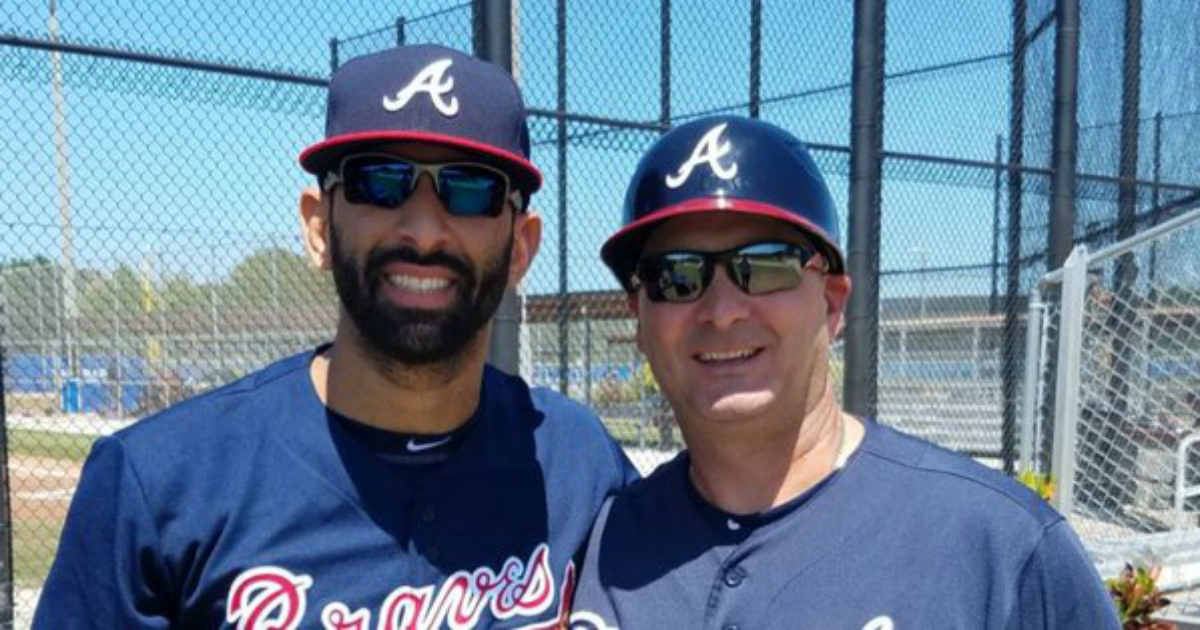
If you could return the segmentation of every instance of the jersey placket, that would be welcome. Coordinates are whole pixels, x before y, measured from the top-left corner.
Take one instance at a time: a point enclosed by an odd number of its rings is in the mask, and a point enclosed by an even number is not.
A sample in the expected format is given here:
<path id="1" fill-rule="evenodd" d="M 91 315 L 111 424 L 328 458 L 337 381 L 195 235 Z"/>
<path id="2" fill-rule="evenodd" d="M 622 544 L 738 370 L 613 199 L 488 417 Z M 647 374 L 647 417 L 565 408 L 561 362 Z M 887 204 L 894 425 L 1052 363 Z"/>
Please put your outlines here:
<path id="1" fill-rule="evenodd" d="M 714 630 L 740 630 L 746 626 L 746 618 L 743 614 L 746 607 L 743 603 L 746 599 L 751 575 L 745 564 L 749 556 L 747 544 L 753 539 L 753 531 L 745 531 L 746 537 L 738 544 L 716 548 L 712 551 L 715 558 L 724 558 L 718 561 L 706 605 L 705 627 Z"/>

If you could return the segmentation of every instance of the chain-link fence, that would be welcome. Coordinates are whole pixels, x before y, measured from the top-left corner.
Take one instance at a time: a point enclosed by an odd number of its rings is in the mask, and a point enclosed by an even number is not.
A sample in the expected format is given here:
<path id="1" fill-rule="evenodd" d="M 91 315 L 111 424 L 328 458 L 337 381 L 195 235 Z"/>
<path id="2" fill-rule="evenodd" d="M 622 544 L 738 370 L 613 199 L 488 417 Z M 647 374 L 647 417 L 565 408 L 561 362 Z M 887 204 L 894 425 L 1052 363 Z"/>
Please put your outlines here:
<path id="1" fill-rule="evenodd" d="M 1058 482 L 1057 506 L 1072 522 L 1108 575 L 1115 574 L 1126 561 L 1163 565 L 1162 586 L 1173 593 L 1177 610 L 1195 616 L 1200 608 L 1200 526 L 1200 256 L 1200 209 L 1092 254 L 1080 247 L 1061 272 L 1046 276 L 1043 300 L 1032 305 L 1030 321 L 1041 323 L 1029 380 L 1029 400 L 1038 401 L 1027 415 L 1024 460 L 1029 467 L 1049 472 Z"/>
<path id="2" fill-rule="evenodd" d="M 49 1 L 36 7 L 0 3 L 1 155 L 10 168 L 0 209 L 0 324 L 14 600 L 20 626 L 36 601 L 82 461 L 93 440 L 157 409 L 330 338 L 338 310 L 328 277 L 307 265 L 295 226 L 295 195 L 311 182 L 294 163 L 300 149 L 320 136 L 329 70 L 357 56 L 399 44 L 435 42 L 470 51 L 479 47 L 478 3 L 444 0 L 288 4 L 272 0 L 232 8 L 218 4 L 163 6 L 94 0 Z M 599 244 L 618 227 L 625 183 L 641 153 L 669 126 L 707 113 L 728 112 L 764 117 L 808 141 L 840 207 L 848 206 L 854 3 L 828 3 L 817 12 L 780 0 L 603 3 L 531 0 L 513 3 L 513 68 L 529 105 L 534 158 L 547 182 L 532 204 L 545 220 L 542 248 L 523 289 L 520 371 L 532 383 L 562 390 L 594 407 L 644 471 L 680 448 L 678 433 L 633 340 L 635 327 L 616 284 L 598 261 Z M 878 407 L 881 420 L 1002 467 L 1012 464 L 1023 378 L 1027 296 L 1047 269 L 1052 210 L 1056 13 L 1050 0 L 1017 0 L 985 6 L 946 2 L 887 4 L 878 330 Z M 1177 216 L 1200 191 L 1195 111 L 1198 7 L 1186 0 L 1145 0 L 1139 27 L 1125 27 L 1123 3 L 1083 2 L 1075 240 L 1100 248 Z M 1128 99 L 1121 54 L 1138 32 L 1144 88 L 1130 125 L 1120 104 Z"/>

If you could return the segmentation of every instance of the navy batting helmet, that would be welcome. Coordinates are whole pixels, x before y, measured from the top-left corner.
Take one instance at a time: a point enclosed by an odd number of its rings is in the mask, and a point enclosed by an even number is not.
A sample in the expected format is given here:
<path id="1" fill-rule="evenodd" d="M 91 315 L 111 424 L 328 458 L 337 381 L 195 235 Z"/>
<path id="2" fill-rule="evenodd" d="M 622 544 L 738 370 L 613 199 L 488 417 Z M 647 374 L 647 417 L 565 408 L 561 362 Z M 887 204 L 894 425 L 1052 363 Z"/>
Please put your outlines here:
<path id="1" fill-rule="evenodd" d="M 807 234 L 829 262 L 831 273 L 843 273 L 844 262 L 839 243 L 838 217 L 828 188 L 803 143 L 779 127 L 757 120 L 734 116 L 712 116 L 680 125 L 662 136 L 642 158 L 629 185 L 624 202 L 623 227 L 602 246 L 601 257 L 624 287 L 631 291 L 630 279 L 646 238 L 663 221 L 678 216 L 702 212 L 732 212 L 764 216 L 791 224 Z"/>

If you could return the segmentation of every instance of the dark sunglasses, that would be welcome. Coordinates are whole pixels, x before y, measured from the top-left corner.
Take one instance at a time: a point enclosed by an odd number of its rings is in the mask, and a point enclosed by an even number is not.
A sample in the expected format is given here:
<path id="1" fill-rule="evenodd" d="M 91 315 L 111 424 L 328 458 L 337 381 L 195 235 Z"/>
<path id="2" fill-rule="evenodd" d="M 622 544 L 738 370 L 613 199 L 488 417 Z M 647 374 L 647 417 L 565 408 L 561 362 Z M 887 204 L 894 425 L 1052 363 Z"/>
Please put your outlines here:
<path id="1" fill-rule="evenodd" d="M 496 168 L 479 163 L 465 162 L 429 164 L 404 159 L 389 155 L 358 154 L 345 157 L 336 169 L 326 174 L 322 188 L 327 194 L 338 184 L 342 184 L 346 201 L 391 210 L 399 208 L 412 194 L 421 175 L 428 172 L 437 195 L 449 214 L 458 217 L 496 217 L 502 213 L 505 200 L 510 200 L 517 211 L 524 210 L 524 200 L 520 191 L 514 189 L 508 176 Z"/>
<path id="2" fill-rule="evenodd" d="M 647 297 L 653 302 L 685 303 L 697 300 L 711 284 L 716 266 L 722 264 L 731 280 L 747 295 L 758 295 L 799 287 L 805 268 L 818 268 L 816 264 L 822 260 L 811 245 L 773 242 L 761 242 L 744 245 L 722 252 L 670 251 L 644 257 L 636 264 L 632 285 L 635 290 L 640 286 L 645 286 Z"/>

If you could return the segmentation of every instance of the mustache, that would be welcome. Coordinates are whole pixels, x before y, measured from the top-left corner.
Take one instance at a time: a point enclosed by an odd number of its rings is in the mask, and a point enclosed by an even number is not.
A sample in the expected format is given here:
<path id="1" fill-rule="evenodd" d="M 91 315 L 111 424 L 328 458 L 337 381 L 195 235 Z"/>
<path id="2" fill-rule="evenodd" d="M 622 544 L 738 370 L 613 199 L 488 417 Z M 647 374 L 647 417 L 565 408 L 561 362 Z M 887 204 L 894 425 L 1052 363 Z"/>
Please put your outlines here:
<path id="1" fill-rule="evenodd" d="M 474 275 L 472 267 L 466 260 L 441 251 L 422 254 L 409 247 L 396 247 L 372 252 L 368 257 L 364 266 L 364 275 L 367 280 L 372 281 L 377 280 L 383 277 L 383 269 L 386 265 L 396 262 L 401 262 L 425 266 L 437 266 L 446 268 L 468 279 L 473 279 Z"/>

